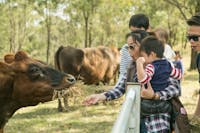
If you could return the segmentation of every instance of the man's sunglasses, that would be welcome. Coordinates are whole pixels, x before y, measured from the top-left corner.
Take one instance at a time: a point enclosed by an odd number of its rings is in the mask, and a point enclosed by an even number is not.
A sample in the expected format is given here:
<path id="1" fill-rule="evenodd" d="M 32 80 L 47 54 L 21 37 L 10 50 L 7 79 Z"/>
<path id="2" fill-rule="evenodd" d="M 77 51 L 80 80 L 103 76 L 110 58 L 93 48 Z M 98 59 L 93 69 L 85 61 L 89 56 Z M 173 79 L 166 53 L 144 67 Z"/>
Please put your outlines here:
<path id="1" fill-rule="evenodd" d="M 187 35 L 187 39 L 189 42 L 192 38 L 193 41 L 199 41 L 199 39 L 200 35 Z"/>

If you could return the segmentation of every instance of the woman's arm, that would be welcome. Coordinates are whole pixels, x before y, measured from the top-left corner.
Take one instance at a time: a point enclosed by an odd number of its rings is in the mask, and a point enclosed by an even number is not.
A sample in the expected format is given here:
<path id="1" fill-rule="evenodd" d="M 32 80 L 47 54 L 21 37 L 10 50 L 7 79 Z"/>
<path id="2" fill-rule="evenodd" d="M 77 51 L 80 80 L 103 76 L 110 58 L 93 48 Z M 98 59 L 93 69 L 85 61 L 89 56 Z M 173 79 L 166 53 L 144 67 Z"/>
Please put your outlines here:
<path id="1" fill-rule="evenodd" d="M 89 96 L 84 99 L 83 104 L 86 105 L 86 106 L 95 104 L 101 101 L 110 100 L 116 99 L 122 96 L 125 92 L 125 88 L 126 76 L 126 72 L 122 78 L 121 78 L 120 82 L 118 82 L 114 88 L 110 90 L 109 90 L 106 92 L 99 94 L 93 94 Z"/>
<path id="2" fill-rule="evenodd" d="M 162 91 L 158 92 L 155 93 L 153 90 L 153 88 L 152 88 L 150 83 L 148 81 L 147 86 L 146 90 L 143 85 L 142 87 L 141 92 L 141 97 L 147 99 L 153 99 L 168 100 L 172 98 L 172 97 L 176 97 L 181 95 L 181 90 L 180 85 L 177 80 L 176 80 L 172 78 L 168 79 L 170 80 L 170 84 Z"/>
<path id="3" fill-rule="evenodd" d="M 172 98 L 172 97 L 176 97 L 181 95 L 181 88 L 179 82 L 178 84 L 178 80 L 171 78 L 169 78 L 170 82 L 168 86 L 169 87 L 167 87 L 162 91 L 158 92 L 159 96 L 160 94 L 160 99 L 163 100 L 168 100 Z"/>
<path id="4" fill-rule="evenodd" d="M 125 93 L 125 85 L 127 77 L 125 76 L 127 76 L 126 71 L 123 76 L 118 83 L 117 83 L 113 89 L 109 90 L 106 92 L 104 92 L 105 97 L 106 95 L 106 100 L 111 100 L 119 98 Z"/>

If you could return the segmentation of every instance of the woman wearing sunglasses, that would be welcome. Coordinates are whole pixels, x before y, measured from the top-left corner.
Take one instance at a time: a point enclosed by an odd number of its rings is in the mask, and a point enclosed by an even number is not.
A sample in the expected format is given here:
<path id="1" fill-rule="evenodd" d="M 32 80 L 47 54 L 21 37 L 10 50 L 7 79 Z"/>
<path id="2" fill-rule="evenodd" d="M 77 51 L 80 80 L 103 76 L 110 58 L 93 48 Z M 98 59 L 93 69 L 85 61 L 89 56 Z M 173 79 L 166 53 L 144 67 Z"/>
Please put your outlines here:
<path id="1" fill-rule="evenodd" d="M 131 63 L 129 68 L 120 81 L 114 88 L 106 92 L 99 94 L 93 94 L 87 97 L 83 102 L 83 104 L 87 106 L 90 105 L 98 103 L 100 101 L 107 101 L 116 99 L 121 97 L 125 92 L 125 86 L 127 81 L 136 82 L 137 82 L 136 69 L 135 61 L 137 60 L 140 55 L 139 51 L 140 45 L 141 40 L 145 38 L 148 34 L 144 31 L 138 30 L 140 31 L 135 31 L 128 34 L 127 35 L 126 37 L 129 50 L 129 54 L 131 55 L 133 61 Z M 143 117 L 141 117 L 140 129 L 140 133 L 147 133 L 151 132 L 158 133 L 167 133 L 171 132 L 171 128 L 170 123 L 171 118 L 170 114 L 166 113 L 159 113 L 157 114 L 151 114 L 147 116 Z M 163 100 L 167 100 L 180 95 L 180 87 L 177 81 L 172 79 L 170 79 L 170 83 L 168 87 L 167 87 L 162 91 L 158 93 L 155 93 L 152 88 L 150 84 L 148 82 L 147 90 L 143 87 L 141 91 L 141 97 L 145 99 L 151 99 L 153 100 L 158 99 Z M 129 76 L 127 75 L 131 75 L 131 77 Z M 132 72 L 134 73 L 129 73 Z"/>

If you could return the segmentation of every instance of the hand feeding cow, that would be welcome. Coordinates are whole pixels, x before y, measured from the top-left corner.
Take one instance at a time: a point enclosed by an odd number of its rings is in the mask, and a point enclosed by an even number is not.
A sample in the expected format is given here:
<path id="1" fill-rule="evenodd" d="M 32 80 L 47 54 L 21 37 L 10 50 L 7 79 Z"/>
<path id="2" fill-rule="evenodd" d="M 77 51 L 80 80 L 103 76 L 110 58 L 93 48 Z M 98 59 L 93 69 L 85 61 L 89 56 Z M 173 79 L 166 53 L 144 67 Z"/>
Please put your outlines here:
<path id="1" fill-rule="evenodd" d="M 53 95 L 53 90 L 61 90 L 70 86 L 75 83 L 75 79 L 72 75 L 62 73 L 49 67 L 40 61 L 33 59 L 28 57 L 26 53 L 20 51 L 13 55 L 5 55 L 5 62 L 0 62 L 0 107 L 0 133 L 3 133 L 3 129 L 9 118 L 11 118 L 14 113 L 19 109 L 23 107 L 30 106 L 34 106 L 41 102 L 46 102 L 51 100 Z"/>
<path id="2" fill-rule="evenodd" d="M 117 76 L 116 75 L 118 70 L 120 59 L 120 54 L 117 48 L 113 47 L 112 48 L 103 46 L 99 46 L 94 48 L 90 48 L 80 49 L 69 46 L 66 47 L 60 46 L 55 55 L 55 68 L 59 70 L 73 75 L 77 78 L 80 78 L 86 84 L 98 84 L 99 82 L 103 82 L 104 84 L 109 83 L 112 78 Z M 62 112 L 62 107 L 61 102 L 59 97 L 58 99 L 58 110 Z M 67 106 L 69 105 L 65 105 L 65 107 Z M 63 100 L 66 101 L 66 99 Z"/>

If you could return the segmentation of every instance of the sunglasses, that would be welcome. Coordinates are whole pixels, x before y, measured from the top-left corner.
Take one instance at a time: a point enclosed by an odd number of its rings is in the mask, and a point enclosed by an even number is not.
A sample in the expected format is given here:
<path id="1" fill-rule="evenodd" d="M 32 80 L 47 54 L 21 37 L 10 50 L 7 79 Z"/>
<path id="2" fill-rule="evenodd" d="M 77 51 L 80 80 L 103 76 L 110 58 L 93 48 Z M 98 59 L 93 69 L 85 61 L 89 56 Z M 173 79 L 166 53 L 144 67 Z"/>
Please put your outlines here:
<path id="1" fill-rule="evenodd" d="M 199 39 L 200 35 L 187 35 L 187 39 L 189 42 L 192 38 L 193 41 L 200 41 Z"/>
<path id="2" fill-rule="evenodd" d="M 136 44 L 134 45 L 129 45 L 128 47 L 130 50 L 134 50 L 136 46 Z"/>

